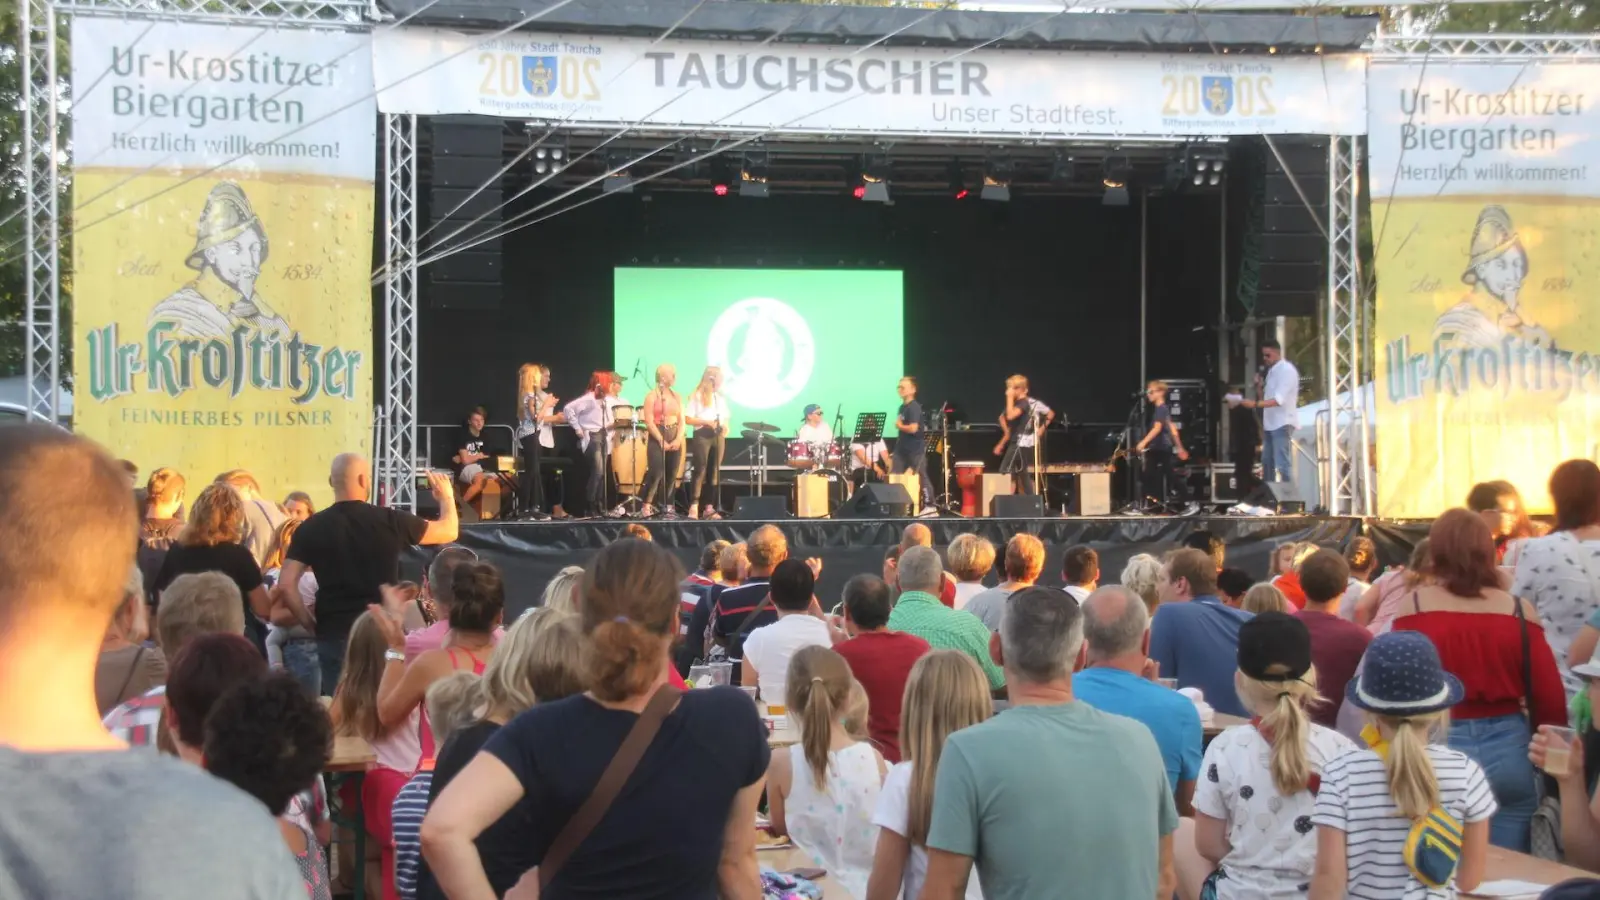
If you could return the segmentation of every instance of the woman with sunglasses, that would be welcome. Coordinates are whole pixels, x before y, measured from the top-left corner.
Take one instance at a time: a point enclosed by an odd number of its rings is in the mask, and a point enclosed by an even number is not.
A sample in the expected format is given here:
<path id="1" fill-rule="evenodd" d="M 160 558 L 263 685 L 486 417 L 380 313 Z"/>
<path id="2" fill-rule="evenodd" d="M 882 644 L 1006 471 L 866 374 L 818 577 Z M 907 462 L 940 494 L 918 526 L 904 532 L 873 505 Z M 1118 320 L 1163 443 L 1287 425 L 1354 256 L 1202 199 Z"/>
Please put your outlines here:
<path id="1" fill-rule="evenodd" d="M 1479 514 L 1493 534 L 1497 565 L 1514 566 L 1527 539 L 1544 533 L 1529 517 L 1517 488 L 1507 481 L 1497 480 L 1474 485 L 1466 499 L 1467 508 Z"/>

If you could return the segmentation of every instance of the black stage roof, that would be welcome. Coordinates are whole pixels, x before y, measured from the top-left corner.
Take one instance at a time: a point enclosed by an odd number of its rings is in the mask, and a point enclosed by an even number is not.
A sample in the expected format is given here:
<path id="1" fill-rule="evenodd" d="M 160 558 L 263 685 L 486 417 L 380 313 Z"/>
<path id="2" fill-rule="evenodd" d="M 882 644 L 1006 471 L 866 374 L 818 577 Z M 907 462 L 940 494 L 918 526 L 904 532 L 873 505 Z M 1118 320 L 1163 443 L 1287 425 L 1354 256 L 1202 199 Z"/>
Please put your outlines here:
<path id="1" fill-rule="evenodd" d="M 672 27 L 673 38 L 760 41 L 777 34 L 779 42 L 857 45 L 876 41 L 895 46 L 972 46 L 993 41 L 992 47 L 1011 49 L 1159 51 L 1216 51 L 1301 53 L 1353 51 L 1359 49 L 1375 30 L 1378 17 L 1309 16 L 1245 13 L 1066 13 L 1057 15 L 877 7 L 829 6 L 749 0 L 575 0 L 522 27 L 526 31 L 621 35 L 656 37 Z M 420 10 L 407 24 L 469 30 L 497 30 L 519 23 L 540 10 L 557 5 L 557 0 L 378 0 L 379 7 L 397 20 Z"/>

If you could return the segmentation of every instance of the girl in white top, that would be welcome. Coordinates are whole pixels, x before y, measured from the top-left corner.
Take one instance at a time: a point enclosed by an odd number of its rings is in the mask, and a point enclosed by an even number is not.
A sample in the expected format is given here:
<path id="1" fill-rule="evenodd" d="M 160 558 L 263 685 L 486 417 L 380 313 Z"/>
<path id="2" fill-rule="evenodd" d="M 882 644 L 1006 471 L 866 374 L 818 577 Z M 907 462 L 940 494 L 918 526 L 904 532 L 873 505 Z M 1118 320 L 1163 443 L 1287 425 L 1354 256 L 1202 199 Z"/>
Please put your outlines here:
<path id="1" fill-rule="evenodd" d="M 850 704 L 854 679 L 844 658 L 829 648 L 813 646 L 797 651 L 789 666 L 787 696 L 789 714 L 800 721 L 801 743 L 773 751 L 767 781 L 771 827 L 775 834 L 786 834 L 853 897 L 863 897 L 873 865 L 874 830 L 872 817 L 887 766 L 873 745 L 850 734 L 843 719 Z"/>
<path id="2" fill-rule="evenodd" d="M 1229 727 L 1207 747 L 1195 791 L 1192 836 L 1181 833 L 1174 843 L 1182 900 L 1204 897 L 1219 900 L 1296 900 L 1304 897 L 1315 866 L 1316 846 L 1312 816 L 1323 769 L 1335 758 L 1356 748 L 1347 737 L 1311 722 L 1306 707 L 1317 700 L 1309 630 L 1298 618 L 1279 612 L 1264 612 L 1244 624 L 1240 631 L 1235 686 L 1239 698 L 1255 717 L 1252 724 Z M 1186 819 L 1179 832 L 1191 830 Z"/>
<path id="3" fill-rule="evenodd" d="M 689 506 L 689 518 L 717 519 L 716 504 L 721 465 L 725 447 L 725 438 L 731 422 L 731 411 L 726 400 L 720 393 L 723 375 L 719 366 L 707 366 L 695 390 L 689 397 L 684 410 L 685 423 L 694 429 L 689 444 L 689 454 L 694 466 Z M 703 497 L 703 490 L 709 480 L 710 495 Z"/>
<path id="4" fill-rule="evenodd" d="M 986 677 L 970 656 L 956 650 L 935 650 L 918 659 L 908 677 L 902 710 L 900 744 L 903 760 L 890 769 L 871 820 L 878 830 L 870 877 L 865 894 L 854 894 L 863 900 L 914 900 L 920 896 L 927 871 L 926 839 L 931 820 L 935 777 L 945 739 L 953 732 L 986 721 L 992 714 L 991 694 Z M 978 878 L 968 879 L 965 900 L 983 900 Z"/>

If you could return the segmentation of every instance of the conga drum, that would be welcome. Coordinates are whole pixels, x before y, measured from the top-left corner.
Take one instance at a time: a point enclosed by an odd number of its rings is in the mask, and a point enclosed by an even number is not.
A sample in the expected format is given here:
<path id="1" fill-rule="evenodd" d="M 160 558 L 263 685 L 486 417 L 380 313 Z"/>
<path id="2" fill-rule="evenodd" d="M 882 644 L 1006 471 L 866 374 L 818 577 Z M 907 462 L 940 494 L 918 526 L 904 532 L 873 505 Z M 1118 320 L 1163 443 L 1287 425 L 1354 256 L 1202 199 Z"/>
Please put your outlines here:
<path id="1" fill-rule="evenodd" d="M 648 461 L 648 451 L 645 437 L 637 433 L 619 433 L 611 451 L 612 468 L 617 480 L 619 493 L 630 495 L 636 494 L 642 485 L 646 472 Z"/>
<path id="2" fill-rule="evenodd" d="M 954 464 L 957 483 L 961 491 L 961 512 L 964 517 L 972 518 L 977 516 L 979 507 L 978 488 L 985 464 L 980 461 L 965 461 Z"/>

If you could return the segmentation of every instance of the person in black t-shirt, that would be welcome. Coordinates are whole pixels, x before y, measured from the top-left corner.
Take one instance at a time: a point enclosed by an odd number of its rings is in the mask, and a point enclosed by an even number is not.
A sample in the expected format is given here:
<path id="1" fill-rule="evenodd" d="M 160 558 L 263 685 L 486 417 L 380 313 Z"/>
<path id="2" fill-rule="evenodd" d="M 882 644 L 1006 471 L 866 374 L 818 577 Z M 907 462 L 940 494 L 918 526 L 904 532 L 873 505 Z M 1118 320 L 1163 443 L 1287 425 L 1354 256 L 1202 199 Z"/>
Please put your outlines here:
<path id="1" fill-rule="evenodd" d="M 154 579 L 154 587 L 158 593 L 165 590 L 180 575 L 216 571 L 228 576 L 236 584 L 245 603 L 245 635 L 265 657 L 266 628 L 262 621 L 270 615 L 272 605 L 260 569 L 248 548 L 239 543 L 243 533 L 245 519 L 243 501 L 232 487 L 223 483 L 213 483 L 204 489 L 194 503 L 189 521 L 174 545 L 170 547 Z"/>
<path id="2" fill-rule="evenodd" d="M 272 594 L 274 622 L 281 625 L 299 624 L 315 632 L 325 689 L 338 684 L 344 656 L 344 646 L 352 625 L 369 604 L 382 603 L 381 586 L 399 581 L 399 555 L 407 546 L 445 544 L 457 539 L 459 525 L 449 477 L 437 472 L 429 472 L 430 489 L 441 510 L 439 520 L 430 522 L 404 511 L 379 507 L 368 502 L 371 475 L 370 462 L 359 454 L 345 453 L 334 458 L 330 480 L 336 503 L 312 515 L 298 530 Z M 315 617 L 302 605 L 298 582 L 308 569 L 315 572 L 318 585 Z"/>
<path id="3" fill-rule="evenodd" d="M 1181 434 L 1173 422 L 1170 408 L 1166 405 L 1167 387 L 1163 381 L 1153 380 L 1147 385 L 1146 396 L 1151 408 L 1150 429 L 1138 443 L 1135 449 L 1145 454 L 1145 492 L 1165 503 L 1174 487 L 1181 488 L 1173 472 L 1173 456 L 1180 460 L 1188 460 L 1188 454 L 1182 445 Z"/>
<path id="4" fill-rule="evenodd" d="M 891 469 L 894 474 L 913 472 L 918 475 L 923 506 L 932 506 L 931 484 L 928 478 L 922 420 L 922 408 L 916 399 L 917 387 L 916 379 L 912 376 L 905 376 L 898 383 L 897 392 L 902 402 L 894 423 L 898 436 L 892 454 Z"/>
<path id="5" fill-rule="evenodd" d="M 504 838 L 542 866 L 553 843 L 594 789 L 631 730 L 644 714 L 660 724 L 614 800 L 563 865 L 542 874 L 552 879 L 539 894 L 545 900 L 600 896 L 640 900 L 713 900 L 717 897 L 760 897 L 761 877 L 755 850 L 757 809 L 771 752 L 755 704 L 737 690 L 724 685 L 679 693 L 667 685 L 668 655 L 677 635 L 682 569 L 671 552 L 651 542 L 622 539 L 604 548 L 584 573 L 582 624 L 590 651 L 588 692 L 535 706 L 502 726 L 432 803 L 421 831 L 430 870 L 445 896 L 486 896 L 495 892 L 473 843 L 510 812 L 513 831 Z"/>
<path id="6" fill-rule="evenodd" d="M 486 411 L 480 406 L 470 411 L 461 429 L 456 443 L 458 450 L 452 458 L 458 481 L 467 486 L 463 492 L 461 503 L 470 503 L 481 493 L 489 476 L 481 462 L 489 458 L 483 432 L 486 421 Z"/>

